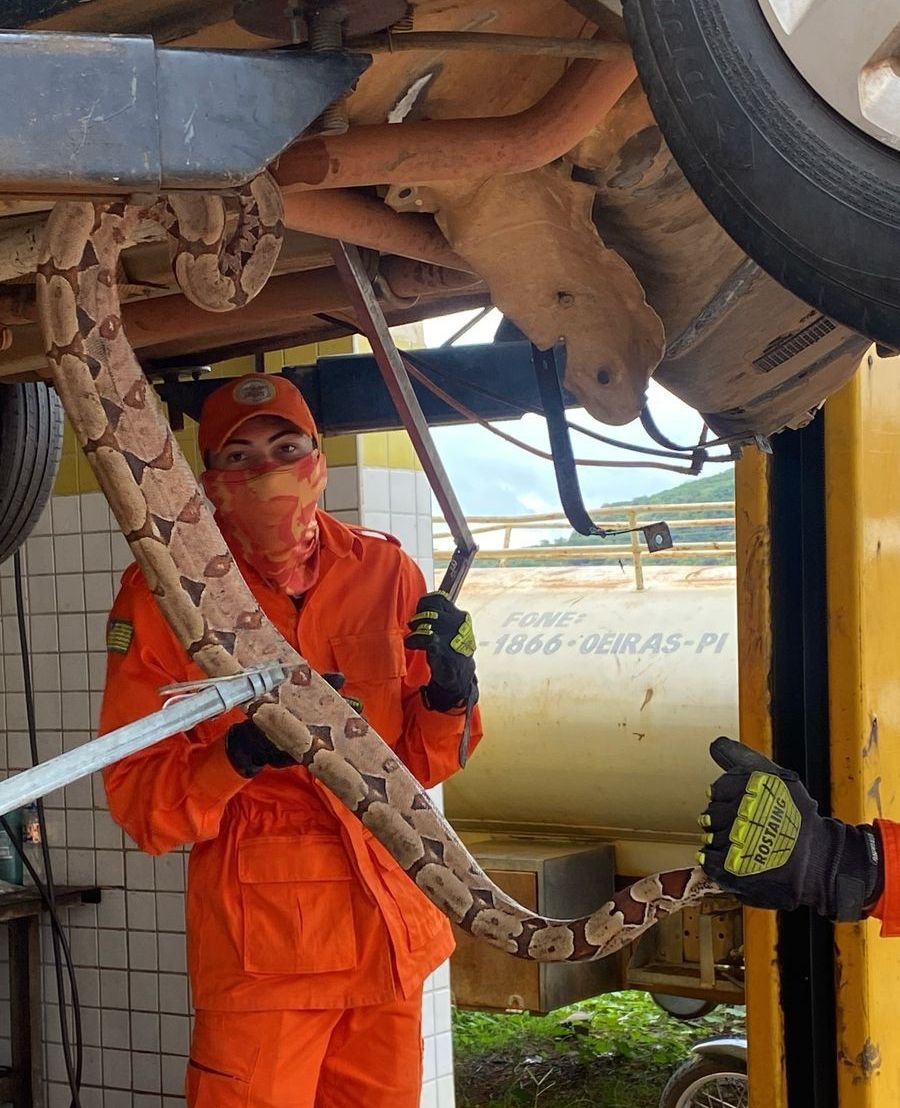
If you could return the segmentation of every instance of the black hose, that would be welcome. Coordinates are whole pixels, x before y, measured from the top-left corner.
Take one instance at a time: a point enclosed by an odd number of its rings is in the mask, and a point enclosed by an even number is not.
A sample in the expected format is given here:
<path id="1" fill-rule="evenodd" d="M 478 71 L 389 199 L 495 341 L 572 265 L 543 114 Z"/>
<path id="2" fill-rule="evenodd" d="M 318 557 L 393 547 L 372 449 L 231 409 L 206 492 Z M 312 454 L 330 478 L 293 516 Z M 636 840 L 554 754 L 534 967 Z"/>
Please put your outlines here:
<path id="1" fill-rule="evenodd" d="M 80 1004 L 71 954 L 58 916 L 43 802 L 39 798 L 36 803 L 41 839 L 41 851 L 45 874 L 44 882 L 36 881 L 39 892 L 46 905 L 51 922 L 55 971 L 59 1007 L 62 1047 L 69 1086 L 72 1096 L 69 1108 L 82 1108 L 79 1097 L 83 1071 L 83 1041 Z M 17 549 L 13 559 L 18 631 L 22 665 L 27 724 L 32 764 L 37 765 L 40 761 L 37 739 L 31 659 L 27 633 L 22 576 L 21 554 Z M 67 1016 L 67 1006 L 62 964 L 64 959 L 68 967 L 75 1036 L 75 1057 L 73 1061 Z M 9 826 L 3 817 L 3 822 L 12 842 L 17 848 L 33 879 L 37 877 L 33 867 L 9 830 Z"/>

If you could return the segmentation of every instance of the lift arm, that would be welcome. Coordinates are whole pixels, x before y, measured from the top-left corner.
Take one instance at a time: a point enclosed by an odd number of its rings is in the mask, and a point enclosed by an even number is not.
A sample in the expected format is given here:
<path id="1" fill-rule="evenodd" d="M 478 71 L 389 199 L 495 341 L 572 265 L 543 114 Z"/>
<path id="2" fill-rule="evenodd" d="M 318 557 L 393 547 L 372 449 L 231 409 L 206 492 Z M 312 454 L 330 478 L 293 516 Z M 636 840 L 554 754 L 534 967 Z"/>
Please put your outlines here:
<path id="1" fill-rule="evenodd" d="M 150 37 L 71 34 L 48 32 L 4 32 L 0 34 L 0 149 L 0 191 L 39 195 L 108 194 L 240 187 L 263 170 L 363 73 L 371 58 L 334 51 L 318 54 L 283 51 L 222 51 L 157 48 Z"/>
<path id="2" fill-rule="evenodd" d="M 455 549 L 439 589 L 452 600 L 456 599 L 477 553 L 477 546 L 432 438 L 428 424 L 413 388 L 403 358 L 395 344 L 357 247 L 344 243 L 335 243 L 333 257 L 355 311 L 359 327 L 369 341 L 388 391 L 401 417 L 455 542 Z"/>

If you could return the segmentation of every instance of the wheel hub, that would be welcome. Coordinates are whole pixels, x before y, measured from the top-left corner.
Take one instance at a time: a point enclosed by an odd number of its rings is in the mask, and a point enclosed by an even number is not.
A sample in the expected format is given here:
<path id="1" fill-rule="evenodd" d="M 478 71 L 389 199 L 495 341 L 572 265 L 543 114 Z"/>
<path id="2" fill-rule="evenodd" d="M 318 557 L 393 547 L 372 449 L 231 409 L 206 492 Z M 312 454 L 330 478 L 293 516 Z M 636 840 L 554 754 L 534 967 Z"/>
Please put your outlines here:
<path id="1" fill-rule="evenodd" d="M 697 1082 L 685 1090 L 678 1102 L 677 1108 L 748 1108 L 749 1101 L 748 1097 L 749 1091 L 746 1077 L 726 1074 L 700 1078 Z"/>
<path id="2" fill-rule="evenodd" d="M 760 7 L 780 44 L 791 62 L 817 94 L 854 125 L 886 145 L 900 150 L 900 8 L 895 0 L 760 0 Z"/>

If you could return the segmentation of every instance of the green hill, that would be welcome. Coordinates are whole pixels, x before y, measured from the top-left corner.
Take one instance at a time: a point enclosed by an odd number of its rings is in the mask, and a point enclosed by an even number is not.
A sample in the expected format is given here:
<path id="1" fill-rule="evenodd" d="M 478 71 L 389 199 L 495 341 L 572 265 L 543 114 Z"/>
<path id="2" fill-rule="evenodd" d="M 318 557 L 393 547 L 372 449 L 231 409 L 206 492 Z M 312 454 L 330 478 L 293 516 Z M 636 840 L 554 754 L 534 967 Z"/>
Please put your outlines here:
<path id="1" fill-rule="evenodd" d="M 653 494 L 607 505 L 611 508 L 619 506 L 659 506 L 659 512 L 653 514 L 657 519 L 666 520 L 665 506 L 673 504 L 722 502 L 734 500 L 734 476 L 733 465 L 709 476 L 688 480 L 672 488 Z M 714 524 L 708 527 L 678 528 L 678 517 L 673 517 L 669 522 L 675 546 L 685 542 L 732 542 L 734 538 L 734 524 Z M 581 546 L 602 547 L 612 541 L 623 542 L 623 537 L 616 540 L 605 540 L 595 536 L 583 536 L 573 531 L 566 537 L 540 544 L 546 546 Z M 687 554 L 679 558 L 666 558 L 669 564 L 719 564 L 733 562 L 733 555 L 711 553 L 696 555 Z M 732 516 L 732 510 L 711 508 L 691 513 L 691 519 L 722 519 Z M 596 563 L 598 557 L 593 554 L 589 562 Z M 644 515 L 641 522 L 650 522 Z"/>
<path id="2" fill-rule="evenodd" d="M 720 471 L 709 476 L 690 479 L 670 489 L 632 500 L 618 503 L 639 505 L 650 504 L 704 503 L 734 500 L 734 467 L 729 465 Z"/>

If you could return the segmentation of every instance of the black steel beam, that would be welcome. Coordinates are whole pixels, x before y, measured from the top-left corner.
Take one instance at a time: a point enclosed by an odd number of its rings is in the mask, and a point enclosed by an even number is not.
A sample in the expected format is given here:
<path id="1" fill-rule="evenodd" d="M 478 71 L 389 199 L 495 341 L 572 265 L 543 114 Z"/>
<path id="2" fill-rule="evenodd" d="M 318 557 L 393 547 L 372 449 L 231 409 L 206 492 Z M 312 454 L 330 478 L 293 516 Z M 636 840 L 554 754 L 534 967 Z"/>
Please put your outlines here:
<path id="1" fill-rule="evenodd" d="M 410 355 L 416 367 L 460 403 L 484 419 L 495 421 L 518 418 L 524 410 L 543 411 L 531 358 L 531 345 L 527 341 L 448 347 L 417 351 Z M 322 432 L 326 434 L 355 433 L 402 428 L 402 424 L 372 354 L 325 356 L 312 365 L 285 369 L 284 374 L 301 389 Z M 221 379 L 201 379 L 197 381 L 164 382 L 158 386 L 161 396 L 170 404 L 170 413 L 179 411 L 196 420 L 206 396 L 223 383 Z M 437 426 L 464 423 L 465 418 L 418 383 L 412 384 L 429 425 Z M 564 390 L 564 404 L 569 408 L 579 406 L 575 396 Z"/>
<path id="2" fill-rule="evenodd" d="M 830 776 L 826 572 L 824 423 L 828 409 L 802 431 L 782 433 L 773 439 L 770 515 L 772 545 L 773 723 L 775 759 L 798 772 L 826 815 L 830 806 Z M 833 925 L 806 909 L 779 915 L 779 965 L 785 1025 L 785 1049 L 789 1108 L 837 1108 L 836 1011 Z"/>

